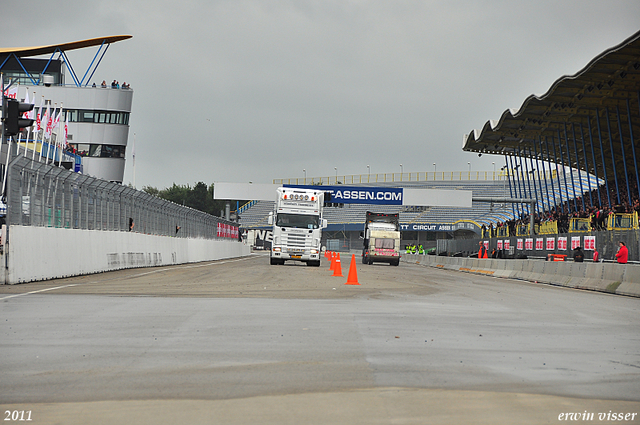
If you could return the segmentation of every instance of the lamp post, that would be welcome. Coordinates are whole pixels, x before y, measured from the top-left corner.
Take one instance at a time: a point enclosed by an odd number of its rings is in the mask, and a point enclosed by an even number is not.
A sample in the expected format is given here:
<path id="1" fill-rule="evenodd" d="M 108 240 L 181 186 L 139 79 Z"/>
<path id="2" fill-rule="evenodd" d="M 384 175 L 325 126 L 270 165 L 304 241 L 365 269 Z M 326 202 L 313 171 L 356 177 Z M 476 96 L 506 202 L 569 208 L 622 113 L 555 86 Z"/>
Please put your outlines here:
<path id="1" fill-rule="evenodd" d="M 402 181 L 403 177 L 403 164 L 400 164 L 401 172 L 400 180 Z"/>
<path id="2" fill-rule="evenodd" d="M 335 173 L 335 182 L 337 185 L 337 167 L 334 167 Z"/>
<path id="3" fill-rule="evenodd" d="M 493 180 L 497 179 L 496 178 L 496 169 L 495 162 L 492 162 L 493 168 Z"/>
<path id="4" fill-rule="evenodd" d="M 367 165 L 368 173 L 368 180 L 366 181 L 370 182 L 370 165 Z"/>
<path id="5" fill-rule="evenodd" d="M 304 184 L 306 184 L 306 180 L 307 176 L 306 169 L 303 169 L 304 177 Z"/>

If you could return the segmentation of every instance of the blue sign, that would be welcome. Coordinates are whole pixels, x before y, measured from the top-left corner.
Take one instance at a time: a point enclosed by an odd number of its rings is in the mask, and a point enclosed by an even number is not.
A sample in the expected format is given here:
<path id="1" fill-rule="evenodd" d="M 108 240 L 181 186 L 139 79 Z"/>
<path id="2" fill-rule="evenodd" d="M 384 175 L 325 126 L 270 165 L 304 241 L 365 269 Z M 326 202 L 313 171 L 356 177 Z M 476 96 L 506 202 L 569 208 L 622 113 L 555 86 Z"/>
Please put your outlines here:
<path id="1" fill-rule="evenodd" d="M 400 224 L 401 231 L 421 231 L 446 232 L 460 230 L 469 230 L 478 233 L 480 232 L 480 228 L 476 224 L 469 222 L 461 221 L 453 223 L 418 223 Z"/>
<path id="2" fill-rule="evenodd" d="M 302 188 L 309 189 L 320 190 L 324 192 L 330 192 L 332 196 L 330 201 L 324 200 L 328 202 L 346 204 L 363 204 L 386 205 L 403 205 L 403 188 L 375 187 L 349 186 L 335 185 L 337 186 L 319 186 L 297 185 L 282 185 L 286 187 Z"/>

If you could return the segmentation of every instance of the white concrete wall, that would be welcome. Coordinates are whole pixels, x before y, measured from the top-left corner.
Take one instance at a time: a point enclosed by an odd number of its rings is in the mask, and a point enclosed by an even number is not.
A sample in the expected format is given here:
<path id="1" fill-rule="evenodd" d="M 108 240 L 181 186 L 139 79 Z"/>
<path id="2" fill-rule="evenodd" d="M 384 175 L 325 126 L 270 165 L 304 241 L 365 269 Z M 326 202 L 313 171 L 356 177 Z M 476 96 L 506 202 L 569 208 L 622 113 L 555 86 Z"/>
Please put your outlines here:
<path id="1" fill-rule="evenodd" d="M 156 266 L 197 262 L 245 256 L 250 254 L 250 247 L 236 240 L 211 240 L 178 238 L 123 232 L 51 228 L 41 227 L 9 226 L 7 238 L 3 238 L 3 252 L 0 256 L 0 283 L 12 284 L 95 273 L 126 268 Z"/>
<path id="2" fill-rule="evenodd" d="M 631 296 L 640 297 L 640 264 L 596 263 L 591 262 L 575 263 L 573 261 L 561 262 L 538 260 L 484 259 L 460 257 L 451 257 L 411 254 L 404 254 L 401 261 L 414 263 L 449 270 L 480 274 L 498 277 L 517 279 L 562 286 Z"/>

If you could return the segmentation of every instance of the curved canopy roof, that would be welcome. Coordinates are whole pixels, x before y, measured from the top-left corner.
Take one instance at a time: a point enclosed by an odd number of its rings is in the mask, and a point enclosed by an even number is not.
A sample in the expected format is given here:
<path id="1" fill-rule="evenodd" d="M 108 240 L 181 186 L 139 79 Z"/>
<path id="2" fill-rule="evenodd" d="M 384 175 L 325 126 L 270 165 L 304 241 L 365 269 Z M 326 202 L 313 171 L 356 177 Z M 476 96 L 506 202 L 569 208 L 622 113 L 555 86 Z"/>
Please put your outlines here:
<path id="1" fill-rule="evenodd" d="M 506 110 L 498 121 L 488 121 L 482 128 L 464 136 L 463 150 L 481 153 L 533 157 L 584 169 L 594 173 L 593 165 L 580 160 L 586 150 L 591 153 L 590 147 L 597 145 L 603 156 L 614 159 L 618 165 L 631 160 L 628 156 L 625 161 L 621 144 L 636 150 L 640 137 L 640 30 L 623 42 L 597 56 L 576 75 L 560 77 L 543 96 L 528 96 L 518 110 Z M 607 169 L 607 174 L 620 174 L 620 168 L 617 172 Z"/>
<path id="2" fill-rule="evenodd" d="M 42 46 L 30 47 L 4 48 L 0 48 L 0 55 L 14 54 L 19 57 L 26 57 L 37 56 L 47 54 L 52 54 L 59 50 L 64 51 L 74 50 L 88 47 L 97 46 L 104 44 L 108 44 L 132 38 L 132 35 L 120 35 L 116 36 L 112 36 L 95 38 L 72 42 Z"/>

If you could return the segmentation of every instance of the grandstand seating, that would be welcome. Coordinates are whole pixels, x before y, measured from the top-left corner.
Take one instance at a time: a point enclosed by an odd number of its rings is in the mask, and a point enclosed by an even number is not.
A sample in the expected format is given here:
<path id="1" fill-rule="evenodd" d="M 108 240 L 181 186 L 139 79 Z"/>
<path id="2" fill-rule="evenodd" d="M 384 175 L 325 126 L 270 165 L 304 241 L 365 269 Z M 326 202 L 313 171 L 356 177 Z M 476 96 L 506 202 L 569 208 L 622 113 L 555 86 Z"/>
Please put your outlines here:
<path id="1" fill-rule="evenodd" d="M 408 206 L 367 205 L 359 204 L 346 204 L 340 208 L 326 208 L 324 214 L 329 224 L 357 224 L 364 223 L 366 212 L 373 210 L 384 213 L 400 213 L 400 220 L 402 224 L 415 223 L 453 223 L 460 220 L 472 220 L 480 226 L 494 224 L 514 219 L 519 210 L 511 204 L 503 203 L 472 202 L 472 208 L 457 208 L 434 206 L 426 208 L 412 208 Z M 474 197 L 494 198 L 535 197 L 533 193 L 529 194 L 526 180 L 520 184 L 527 187 L 527 193 L 522 196 L 513 193 L 507 180 L 503 180 L 435 181 L 415 181 L 362 184 L 360 186 L 418 188 L 452 190 L 471 190 Z M 241 215 L 240 224 L 246 228 L 254 228 L 267 227 L 267 216 L 274 208 L 274 201 L 255 201 L 246 206 Z M 547 184 L 536 181 L 534 186 L 546 188 L 541 193 L 538 189 L 538 206 L 545 210 L 560 203 L 561 199 L 566 201 L 568 194 L 563 184 L 559 185 L 557 177 L 552 184 L 548 180 Z M 580 182 L 576 174 L 572 185 L 569 181 L 569 187 L 580 187 Z M 582 176 L 584 190 L 588 190 L 588 177 Z M 592 176 L 591 187 L 597 187 L 598 181 Z M 574 192 L 571 197 L 580 196 L 580 192 Z M 545 196 L 548 188 L 549 197 Z M 528 211 L 528 206 L 523 207 Z"/>

